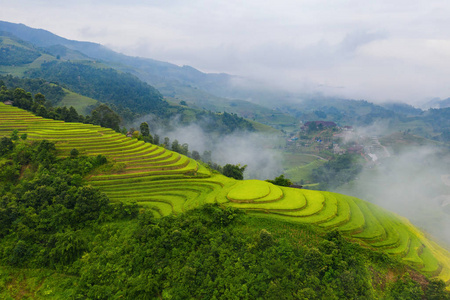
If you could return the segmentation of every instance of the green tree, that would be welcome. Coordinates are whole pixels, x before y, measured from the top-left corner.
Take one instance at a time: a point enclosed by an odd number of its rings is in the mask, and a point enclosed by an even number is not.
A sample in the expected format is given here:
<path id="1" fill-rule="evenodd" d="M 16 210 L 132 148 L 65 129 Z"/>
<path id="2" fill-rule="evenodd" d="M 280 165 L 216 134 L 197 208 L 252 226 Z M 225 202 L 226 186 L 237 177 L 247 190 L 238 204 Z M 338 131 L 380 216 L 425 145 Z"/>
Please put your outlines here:
<path id="1" fill-rule="evenodd" d="M 16 129 L 14 129 L 11 135 L 11 140 L 15 141 L 19 140 L 18 130 Z"/>
<path id="2" fill-rule="evenodd" d="M 172 143 L 171 150 L 179 153 L 182 151 L 180 151 L 181 147 L 177 139 L 175 139 Z"/>
<path id="3" fill-rule="evenodd" d="M 226 164 L 223 168 L 223 175 L 228 176 L 226 177 L 234 178 L 238 180 L 243 180 L 244 176 L 243 175 L 247 165 L 245 165 L 242 167 L 241 168 L 240 164 L 234 165 L 230 164 Z"/>
<path id="4" fill-rule="evenodd" d="M 151 134 L 150 133 L 149 126 L 147 122 L 144 122 L 140 124 L 140 130 L 142 137 L 143 140 L 148 143 L 154 143 L 154 140 Z M 158 141 L 159 143 L 159 138 Z"/>
<path id="5" fill-rule="evenodd" d="M 288 187 L 292 185 L 292 183 L 289 179 L 285 178 L 283 174 L 277 177 L 273 180 L 265 180 L 268 182 L 272 183 L 276 185 L 282 186 L 286 186 Z"/>
<path id="6" fill-rule="evenodd" d="M 423 290 L 422 290 L 420 284 L 415 281 L 411 279 L 410 275 L 407 273 L 397 280 L 392 286 L 390 290 L 390 295 L 392 299 L 401 300 L 421 300 L 424 294 Z"/>
<path id="7" fill-rule="evenodd" d="M 189 145 L 187 143 L 183 143 L 180 147 L 179 152 L 184 155 L 188 156 L 189 154 Z"/>
<path id="8" fill-rule="evenodd" d="M 94 124 L 113 129 L 114 130 L 118 132 L 120 131 L 119 125 L 120 123 L 120 119 L 118 115 L 106 105 L 105 104 L 101 104 L 91 112 L 91 120 Z"/>
<path id="9" fill-rule="evenodd" d="M 201 158 L 201 157 L 198 151 L 194 150 L 193 152 L 192 150 L 192 158 L 195 160 L 200 160 Z"/>
<path id="10" fill-rule="evenodd" d="M 44 105 L 46 104 L 46 100 L 44 95 L 40 93 L 37 93 L 34 98 L 35 103 L 37 103 L 39 105 Z"/>
<path id="11" fill-rule="evenodd" d="M 75 148 L 71 150 L 70 153 L 70 157 L 73 158 L 77 158 L 79 154 L 79 151 Z"/>
<path id="12" fill-rule="evenodd" d="M 14 144 L 11 138 L 6 137 L 2 137 L 0 141 L 0 156 L 2 156 L 7 153 L 13 150 L 14 148 Z"/>
<path id="13" fill-rule="evenodd" d="M 144 136 L 148 136 L 150 135 L 149 126 L 147 122 L 144 122 L 140 124 L 140 131 L 142 135 L 142 136 L 146 137 Z"/>
<path id="14" fill-rule="evenodd" d="M 160 139 L 159 135 L 158 134 L 154 134 L 153 141 L 153 142 L 155 145 L 159 145 Z"/>
<path id="15" fill-rule="evenodd" d="M 66 120 L 64 121 L 71 122 L 78 122 L 79 120 L 79 115 L 76 110 L 72 105 L 69 109 L 68 116 L 68 120 Z"/>
<path id="16" fill-rule="evenodd" d="M 425 292 L 425 298 L 428 300 L 450 300 L 450 293 L 449 293 L 445 291 L 446 287 L 445 283 L 441 280 L 435 279 L 431 279 L 430 283 L 429 283 Z"/>

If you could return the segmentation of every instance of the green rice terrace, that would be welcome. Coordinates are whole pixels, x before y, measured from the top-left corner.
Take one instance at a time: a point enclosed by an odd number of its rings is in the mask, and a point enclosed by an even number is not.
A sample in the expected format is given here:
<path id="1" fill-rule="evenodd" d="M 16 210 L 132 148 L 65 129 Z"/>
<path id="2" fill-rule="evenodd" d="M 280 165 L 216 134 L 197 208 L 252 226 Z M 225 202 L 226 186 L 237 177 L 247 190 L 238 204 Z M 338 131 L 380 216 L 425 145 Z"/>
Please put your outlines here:
<path id="1" fill-rule="evenodd" d="M 99 188 L 113 201 L 124 201 L 135 202 L 153 211 L 156 215 L 163 216 L 181 213 L 207 203 L 218 203 L 223 206 L 230 206 L 244 210 L 251 214 L 266 218 L 278 219 L 288 222 L 312 224 L 325 231 L 337 228 L 350 240 L 373 250 L 380 251 L 399 258 L 405 263 L 431 278 L 438 278 L 450 285 L 450 253 L 428 238 L 406 219 L 372 204 L 353 197 L 332 193 L 282 187 L 263 181 L 253 180 L 238 181 L 213 172 L 194 160 L 161 147 L 133 139 L 109 129 L 98 126 L 78 123 L 69 123 L 42 118 L 20 109 L 0 103 L 0 136 L 10 136 L 13 129 L 17 129 L 19 134 L 27 133 L 30 140 L 40 140 L 45 139 L 55 142 L 61 156 L 68 156 L 70 151 L 75 148 L 85 155 L 94 155 L 103 154 L 111 161 L 115 161 L 116 168 L 108 174 L 92 174 L 87 179 L 92 185 Z"/>

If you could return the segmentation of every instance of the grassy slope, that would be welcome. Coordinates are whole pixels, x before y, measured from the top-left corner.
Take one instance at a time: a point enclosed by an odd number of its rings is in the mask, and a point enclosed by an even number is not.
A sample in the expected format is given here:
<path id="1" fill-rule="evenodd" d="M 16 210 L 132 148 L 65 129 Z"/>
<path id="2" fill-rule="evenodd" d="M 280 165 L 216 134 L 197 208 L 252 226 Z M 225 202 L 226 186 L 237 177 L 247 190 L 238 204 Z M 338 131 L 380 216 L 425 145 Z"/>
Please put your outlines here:
<path id="1" fill-rule="evenodd" d="M 283 164 L 284 172 L 289 179 L 293 182 L 299 184 L 302 179 L 305 184 L 312 181 L 311 177 L 311 173 L 313 169 L 317 168 L 326 162 L 326 160 L 320 159 L 315 156 L 310 154 L 296 153 L 286 153 L 283 157 L 284 159 Z"/>
<path id="2" fill-rule="evenodd" d="M 88 106 L 97 104 L 98 102 L 97 100 L 87 97 L 81 95 L 73 92 L 66 89 L 63 90 L 66 92 L 66 96 L 56 105 L 61 106 L 65 106 L 69 107 L 72 106 L 76 109 L 78 113 L 85 115 L 89 114 L 90 113 L 86 110 Z"/>
<path id="3" fill-rule="evenodd" d="M 29 139 L 47 139 L 55 142 L 62 156 L 67 155 L 71 149 L 76 148 L 83 153 L 94 155 L 102 153 L 112 160 L 117 161 L 119 166 L 106 174 L 95 174 L 90 177 L 91 184 L 100 188 L 114 201 L 135 201 L 148 207 L 159 215 L 178 214 L 206 203 L 220 203 L 225 206 L 239 207 L 262 218 L 277 219 L 291 223 L 310 224 L 326 230 L 339 229 L 350 239 L 372 249 L 388 253 L 401 259 L 424 274 L 441 279 L 450 284 L 450 253 L 427 238 L 405 219 L 376 206 L 359 199 L 338 194 L 278 187 L 266 182 L 248 181 L 237 181 L 211 172 L 196 162 L 186 157 L 159 147 L 128 138 L 111 130 L 97 126 L 74 123 L 68 123 L 40 118 L 17 108 L 0 104 L 0 136 L 9 136 L 13 128 L 28 133 Z M 256 186 L 258 192 L 251 193 Z"/>

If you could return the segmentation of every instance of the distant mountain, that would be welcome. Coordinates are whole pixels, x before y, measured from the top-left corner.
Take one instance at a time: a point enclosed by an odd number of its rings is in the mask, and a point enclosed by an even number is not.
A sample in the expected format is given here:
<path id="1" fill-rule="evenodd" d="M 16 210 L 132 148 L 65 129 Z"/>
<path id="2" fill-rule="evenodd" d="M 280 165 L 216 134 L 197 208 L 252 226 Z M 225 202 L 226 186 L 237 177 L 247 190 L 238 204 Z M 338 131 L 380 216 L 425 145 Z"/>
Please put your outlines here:
<path id="1" fill-rule="evenodd" d="M 434 108 L 432 109 L 440 108 L 445 108 L 450 107 L 450 98 L 445 99 L 441 100 L 440 98 L 435 98 L 427 102 L 420 106 L 424 109 Z"/>
<path id="2" fill-rule="evenodd" d="M 88 42 L 82 42 L 65 39 L 45 30 L 30 28 L 22 24 L 17 24 L 0 21 L 0 31 L 7 32 L 2 42 L 8 55 L 16 51 L 15 64 L 8 66 L 0 64 L 0 74 L 9 74 L 36 78 L 40 77 L 50 81 L 56 81 L 79 94 L 103 101 L 110 99 L 112 103 L 135 112 L 143 112 L 151 108 L 152 104 L 141 98 L 135 101 L 129 98 L 143 96 L 143 94 L 128 95 L 126 103 L 120 103 L 117 98 L 124 98 L 128 88 L 137 87 L 144 87 L 137 78 L 153 86 L 172 104 L 187 103 L 190 108 L 215 112 L 227 112 L 274 127 L 281 130 L 292 131 L 298 130 L 299 121 L 304 122 L 318 120 L 334 121 L 340 125 L 368 126 L 378 121 L 385 123 L 391 131 L 406 130 L 430 138 L 434 138 L 443 133 L 442 128 L 431 124 L 429 120 L 424 118 L 421 110 L 403 103 L 391 103 L 379 105 L 362 100 L 341 99 L 319 95 L 302 95 L 260 87 L 238 88 L 231 83 L 242 79 L 226 74 L 207 74 L 188 66 L 181 67 L 173 64 L 146 58 L 130 57 L 113 51 L 99 44 Z M 435 107 L 448 107 L 450 99 L 442 100 L 436 99 L 428 106 Z M 114 83 L 108 80 L 107 72 L 114 75 Z M 99 85 L 104 89 L 93 88 Z M 31 64 L 29 62 L 40 54 Z M 132 75 L 138 77 L 131 80 Z"/>
<path id="3" fill-rule="evenodd" d="M 169 104 L 163 97 L 157 89 L 133 75 L 113 68 L 106 63 L 102 63 L 76 50 L 70 49 L 62 45 L 56 45 L 44 48 L 32 44 L 16 37 L 11 33 L 3 32 L 0 36 L 0 51 L 4 54 L 0 66 L 0 86 L 4 84 L 9 88 L 25 88 L 33 94 L 40 93 L 44 94 L 53 105 L 62 106 L 74 106 L 79 113 L 89 114 L 93 107 L 100 101 L 107 104 L 121 116 L 125 122 L 133 122 L 137 117 L 152 114 L 153 116 L 150 126 L 161 128 L 168 126 L 171 118 L 176 118 L 180 124 L 187 125 L 193 122 L 200 124 L 205 131 L 221 134 L 230 133 L 234 131 L 254 131 L 253 123 L 259 130 L 266 131 L 265 127 L 247 120 L 234 114 L 209 112 L 176 103 Z"/>
<path id="4" fill-rule="evenodd" d="M 423 112 L 422 110 L 411 105 L 405 103 L 397 102 L 388 102 L 390 103 L 386 103 L 382 104 L 383 107 L 395 112 L 398 113 L 410 116 L 417 116 L 422 114 Z"/>
<path id="5" fill-rule="evenodd" d="M 117 53 L 99 44 L 88 42 L 82 42 L 65 39 L 45 30 L 31 28 L 24 25 L 0 21 L 0 31 L 4 31 L 39 47 L 43 51 L 63 60 L 76 61 L 80 60 L 99 61 L 103 64 L 120 71 L 132 74 L 156 88 L 166 97 L 173 102 L 186 101 L 191 107 L 209 110 L 213 112 L 227 112 L 280 128 L 296 124 L 295 118 L 275 110 L 248 101 L 223 98 L 223 94 L 239 96 L 230 91 L 230 80 L 234 77 L 227 74 L 209 74 L 201 72 L 190 66 L 179 66 L 169 63 L 146 58 L 132 57 Z M 26 75 L 16 70 L 10 70 L 13 75 L 20 76 Z"/>
<path id="6" fill-rule="evenodd" d="M 227 74 L 209 74 L 203 73 L 190 66 L 186 66 L 180 67 L 174 64 L 169 63 L 146 58 L 131 57 L 113 51 L 97 43 L 76 41 L 63 38 L 43 29 L 34 29 L 22 24 L 18 24 L 0 21 L 0 31 L 4 31 L 9 32 L 21 39 L 43 48 L 54 49 L 54 46 L 59 45 L 74 50 L 78 51 L 92 58 L 115 64 L 116 68 L 125 69 L 156 87 L 162 83 L 176 85 L 191 85 L 208 91 L 213 90 L 215 86 L 220 85 L 227 84 L 231 76 Z"/>

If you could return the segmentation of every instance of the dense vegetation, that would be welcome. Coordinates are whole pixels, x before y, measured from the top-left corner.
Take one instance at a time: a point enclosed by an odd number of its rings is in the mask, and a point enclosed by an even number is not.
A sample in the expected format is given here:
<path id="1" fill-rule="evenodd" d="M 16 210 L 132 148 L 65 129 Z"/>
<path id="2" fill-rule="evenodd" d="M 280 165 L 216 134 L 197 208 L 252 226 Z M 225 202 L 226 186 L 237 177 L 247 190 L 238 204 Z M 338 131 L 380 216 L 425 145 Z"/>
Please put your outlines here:
<path id="1" fill-rule="evenodd" d="M 107 197 L 94 188 L 84 185 L 82 178 L 88 173 L 106 162 L 106 158 L 101 155 L 94 157 L 78 157 L 76 150 L 71 157 L 64 159 L 57 159 L 55 145 L 45 140 L 38 142 L 28 143 L 24 135 L 20 140 L 14 133 L 11 138 L 3 137 L 0 143 L 0 152 L 2 156 L 0 178 L 1 182 L 0 189 L 1 200 L 0 205 L 0 235 L 2 239 L 0 257 L 1 265 L 44 267 L 52 267 L 72 262 L 81 256 L 85 249 L 85 241 L 78 235 L 78 231 L 90 223 L 99 221 L 115 211 L 109 203 Z"/>
<path id="2" fill-rule="evenodd" d="M 0 48 L 0 65 L 4 65 L 8 66 L 15 65 L 20 65 L 30 63 L 40 56 L 39 52 L 26 49 L 14 45 L 10 45 L 6 47 L 4 46 Z"/>
<path id="3" fill-rule="evenodd" d="M 168 105 L 163 99 L 162 95 L 153 87 L 141 81 L 134 76 L 128 73 L 122 73 L 110 68 L 102 68 L 87 64 L 79 63 L 54 61 L 43 64 L 40 69 L 34 70 L 30 72 L 29 76 L 33 78 L 42 78 L 54 82 L 58 82 L 66 86 L 71 90 L 78 93 L 104 102 L 113 104 L 117 106 L 129 108 L 131 111 L 141 113 L 152 113 L 156 114 L 165 113 Z"/>
<path id="4" fill-rule="evenodd" d="M 450 142 L 450 108 L 444 108 L 440 109 L 431 109 L 427 111 L 424 115 L 424 120 L 433 127 L 435 132 L 439 132 L 442 133 L 434 138 L 438 140 L 444 142 Z"/>
<path id="5" fill-rule="evenodd" d="M 253 125 L 248 121 L 232 113 L 216 113 L 209 111 L 196 110 L 191 108 L 180 106 L 170 106 L 164 101 L 157 100 L 146 102 L 148 99 L 143 96 L 140 98 L 132 94 L 128 95 L 122 94 L 114 94 L 115 92 L 111 90 L 111 94 L 131 102 L 127 103 L 116 101 L 105 100 L 100 97 L 95 98 L 106 102 L 111 110 L 121 117 L 121 118 L 115 116 L 106 121 L 96 119 L 94 110 L 96 107 L 90 106 L 88 111 L 92 112 L 90 116 L 75 115 L 74 109 L 64 107 L 52 109 L 50 107 L 57 105 L 64 97 L 66 93 L 59 85 L 49 83 L 43 79 L 29 79 L 10 76 L 0 76 L 0 87 L 4 85 L 7 91 L 3 90 L 0 101 L 14 101 L 14 91 L 19 88 L 26 97 L 22 95 L 21 97 L 30 100 L 32 95 L 39 94 L 45 95 L 45 105 L 38 114 L 38 107 L 33 107 L 32 103 L 19 103 L 25 101 L 19 100 L 15 105 L 21 108 L 26 109 L 45 117 L 72 122 L 81 122 L 101 125 L 110 128 L 117 130 L 120 124 L 132 121 L 140 115 L 147 113 L 153 114 L 154 116 L 149 124 L 154 131 L 158 128 L 165 128 L 169 129 L 172 127 L 171 120 L 176 119 L 178 125 L 187 125 L 195 123 L 202 127 L 206 132 L 212 132 L 220 135 L 227 134 L 237 131 L 255 131 Z M 128 94 L 127 89 L 133 90 L 136 85 L 145 85 L 146 87 L 139 93 L 143 94 L 151 87 L 135 78 L 129 82 L 123 79 L 122 85 L 130 84 L 127 86 L 120 86 L 117 82 L 118 87 L 117 90 Z M 138 105 L 129 104 L 135 101 L 142 101 L 150 106 L 140 109 Z M 111 69 L 111 72 L 115 72 L 120 76 L 124 75 Z M 45 109 L 53 111 L 53 113 L 43 111 Z M 109 87 L 108 82 L 102 82 Z M 160 104 L 151 104 L 152 101 Z M 102 110 L 106 105 L 101 105 Z M 103 73 L 103 69 L 98 71 Z"/>
<path id="6" fill-rule="evenodd" d="M 30 63 L 36 59 L 42 55 L 30 44 L 21 40 L 16 38 L 10 34 L 6 32 L 0 31 L 0 66 L 18 66 Z"/>
<path id="7" fill-rule="evenodd" d="M 32 112 L 39 116 L 56 120 L 62 120 L 68 122 L 79 122 L 89 124 L 100 125 L 104 127 L 114 129 L 116 132 L 120 130 L 119 125 L 121 121 L 118 115 L 114 111 L 104 104 L 102 104 L 93 109 L 90 116 L 79 115 L 73 107 L 68 108 L 66 107 L 52 107 L 50 103 L 47 102 L 45 96 L 39 93 L 33 97 L 30 93 L 20 88 L 12 89 L 7 89 L 0 80 L 0 102 L 11 101 L 13 105 Z"/>
<path id="8" fill-rule="evenodd" d="M 82 176 L 105 163 L 105 157 L 80 157 L 75 150 L 72 156 L 64 159 L 57 159 L 54 144 L 44 141 L 29 143 L 13 134 L 11 138 L 3 137 L 0 146 L 2 162 L 0 216 L 0 261 L 2 266 L 10 266 L 0 274 L 0 295 L 5 296 L 12 292 L 14 267 L 54 269 L 71 277 L 60 277 L 63 284 L 54 290 L 38 289 L 33 296 L 39 297 L 64 295 L 77 298 L 104 299 L 153 299 L 157 298 L 174 299 L 198 298 L 203 299 L 375 299 L 384 293 L 398 299 L 420 299 L 420 295 L 437 295 L 435 299 L 445 299 L 444 285 L 437 282 L 422 286 L 407 275 L 391 284 L 382 274 L 392 268 L 399 268 L 399 264 L 382 254 L 377 254 L 348 242 L 336 230 L 317 240 L 309 227 L 292 227 L 295 232 L 302 234 L 301 246 L 298 239 L 270 232 L 280 225 L 248 217 L 238 210 L 230 208 L 223 209 L 215 205 L 208 205 L 181 215 L 156 219 L 146 210 L 139 211 L 136 205 L 111 204 L 105 195 L 83 183 Z"/>
<path id="9" fill-rule="evenodd" d="M 59 102 L 64 98 L 65 94 L 64 90 L 60 86 L 53 84 L 51 84 L 46 81 L 42 79 L 38 79 L 20 78 L 9 75 L 7 76 L 0 76 L 0 86 L 4 86 L 11 90 L 18 88 L 24 89 L 34 95 L 39 93 L 45 95 L 46 99 L 50 104 L 55 105 Z"/>
<path id="10" fill-rule="evenodd" d="M 333 159 L 329 161 L 317 168 L 312 170 L 312 177 L 315 182 L 320 182 L 319 188 L 325 190 L 333 189 L 346 183 L 354 179 L 362 169 L 362 165 L 358 161 L 359 158 L 358 155 L 347 154 L 337 156 Z"/>

